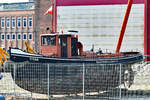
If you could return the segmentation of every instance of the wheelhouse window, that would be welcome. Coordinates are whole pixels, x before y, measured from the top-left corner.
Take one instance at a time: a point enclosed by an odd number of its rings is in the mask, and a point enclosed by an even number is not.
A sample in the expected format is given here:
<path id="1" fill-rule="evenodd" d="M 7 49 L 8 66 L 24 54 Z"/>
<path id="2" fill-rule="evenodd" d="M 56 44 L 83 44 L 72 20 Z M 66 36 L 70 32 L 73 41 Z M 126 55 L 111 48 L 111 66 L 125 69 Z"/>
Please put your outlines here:
<path id="1" fill-rule="evenodd" d="M 25 28 L 27 25 L 27 18 L 25 16 L 23 19 L 23 27 Z"/>
<path id="2" fill-rule="evenodd" d="M 41 38 L 42 42 L 41 40 L 42 44 L 43 45 L 56 45 L 56 36 L 42 36 L 42 40 Z"/>
<path id="3" fill-rule="evenodd" d="M 1 34 L 1 40 L 5 40 L 5 34 Z"/>
<path id="4" fill-rule="evenodd" d="M 16 24 L 15 23 L 16 19 L 14 18 L 12 18 L 12 28 L 15 28 Z"/>
<path id="5" fill-rule="evenodd" d="M 10 20 L 11 19 L 7 18 L 6 23 L 6 27 L 9 28 L 10 28 Z"/>
<path id="6" fill-rule="evenodd" d="M 32 17 L 29 17 L 28 22 L 29 20 L 28 25 L 29 23 L 29 27 L 32 27 L 32 23 L 33 25 L 32 21 Z"/>
<path id="7" fill-rule="evenodd" d="M 5 26 L 5 19 L 3 17 L 1 20 L 1 28 L 4 28 Z"/>
<path id="8" fill-rule="evenodd" d="M 18 18 L 17 21 L 17 27 L 20 28 L 21 26 L 21 18 Z"/>

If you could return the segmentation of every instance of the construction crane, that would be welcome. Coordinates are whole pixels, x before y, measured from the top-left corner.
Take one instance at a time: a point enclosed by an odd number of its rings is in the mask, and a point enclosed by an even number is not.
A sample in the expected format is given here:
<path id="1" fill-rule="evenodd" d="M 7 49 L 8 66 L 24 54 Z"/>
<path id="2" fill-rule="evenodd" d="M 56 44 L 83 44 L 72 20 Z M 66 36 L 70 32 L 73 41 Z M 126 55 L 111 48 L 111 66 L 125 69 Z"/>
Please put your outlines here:
<path id="1" fill-rule="evenodd" d="M 128 3 L 126 11 L 122 25 L 119 38 L 118 41 L 116 49 L 116 53 L 120 52 L 120 47 L 121 49 L 122 42 L 124 35 L 126 27 L 128 20 L 131 9 L 133 2 L 133 0 L 129 0 Z"/>
<path id="2" fill-rule="evenodd" d="M 25 41 L 26 48 L 26 52 L 34 54 L 36 54 L 38 53 L 34 51 L 29 45 L 27 41 Z"/>
<path id="3" fill-rule="evenodd" d="M 7 61 L 6 55 L 8 58 L 10 56 L 6 51 L 1 48 L 0 49 L 0 63 L 3 64 L 5 64 L 3 63 Z"/>
<path id="4" fill-rule="evenodd" d="M 9 59 L 10 56 L 6 51 L 1 48 L 0 49 L 0 62 L 3 66 L 4 62 L 8 61 L 7 60 L 7 56 Z M 27 41 L 25 42 L 26 48 L 26 52 L 34 54 L 36 54 L 38 53 L 34 51 L 29 45 Z M 0 68 L 1 69 L 2 69 L 2 65 Z"/>

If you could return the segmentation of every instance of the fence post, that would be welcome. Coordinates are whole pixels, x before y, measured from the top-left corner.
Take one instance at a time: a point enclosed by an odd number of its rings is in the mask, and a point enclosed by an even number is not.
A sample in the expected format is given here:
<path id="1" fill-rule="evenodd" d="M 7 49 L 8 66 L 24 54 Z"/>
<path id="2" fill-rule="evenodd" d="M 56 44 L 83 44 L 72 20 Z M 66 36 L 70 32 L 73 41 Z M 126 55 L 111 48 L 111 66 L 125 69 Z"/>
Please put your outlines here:
<path id="1" fill-rule="evenodd" d="M 122 73 L 122 67 L 121 69 L 122 65 L 120 63 L 120 80 L 119 78 L 120 83 L 120 87 L 119 98 L 121 100 L 121 91 L 122 93 L 121 89 L 122 77 L 121 73 L 122 75 L 121 71 Z"/>
<path id="2" fill-rule="evenodd" d="M 50 85 L 49 87 L 50 84 L 49 79 L 50 81 L 49 76 L 49 64 L 47 65 L 48 69 L 48 100 L 51 100 L 49 99 L 50 97 Z"/>
<path id="3" fill-rule="evenodd" d="M 5 72 L 6 68 L 5 70 L 6 64 L 4 62 L 4 66 L 3 70 L 5 74 Z"/>
<path id="4" fill-rule="evenodd" d="M 14 100 L 16 100 L 16 87 L 15 83 L 16 79 L 15 81 L 16 73 L 16 64 L 14 64 L 14 71 L 13 69 L 14 81 L 13 83 L 14 87 Z"/>
<path id="5" fill-rule="evenodd" d="M 85 97 L 85 91 L 84 88 L 85 90 L 84 84 L 85 86 L 85 64 L 83 62 L 83 100 L 85 99 L 84 95 Z"/>

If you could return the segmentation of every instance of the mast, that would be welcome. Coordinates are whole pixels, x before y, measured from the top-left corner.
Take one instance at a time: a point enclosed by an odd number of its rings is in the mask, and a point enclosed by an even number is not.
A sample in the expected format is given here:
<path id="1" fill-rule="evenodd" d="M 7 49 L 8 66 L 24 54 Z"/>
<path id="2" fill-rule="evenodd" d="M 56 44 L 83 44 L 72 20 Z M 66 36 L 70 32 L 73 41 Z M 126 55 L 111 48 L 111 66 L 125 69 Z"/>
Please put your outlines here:
<path id="1" fill-rule="evenodd" d="M 131 9 L 133 1 L 134 0 L 129 0 L 128 3 L 126 11 L 123 22 L 121 29 L 120 34 L 117 45 L 116 52 L 117 54 L 120 50 L 121 46 L 124 34 L 128 20 Z"/>
<path id="2" fill-rule="evenodd" d="M 54 7 L 53 0 L 52 1 L 52 19 L 51 23 L 52 27 L 51 25 L 52 31 L 53 33 L 53 18 L 54 16 L 53 11 Z"/>
<path id="3" fill-rule="evenodd" d="M 54 10 L 55 14 L 54 12 L 55 22 L 55 32 L 57 32 L 57 6 L 56 2 L 57 4 L 56 0 L 53 1 L 55 1 L 54 4 Z"/>

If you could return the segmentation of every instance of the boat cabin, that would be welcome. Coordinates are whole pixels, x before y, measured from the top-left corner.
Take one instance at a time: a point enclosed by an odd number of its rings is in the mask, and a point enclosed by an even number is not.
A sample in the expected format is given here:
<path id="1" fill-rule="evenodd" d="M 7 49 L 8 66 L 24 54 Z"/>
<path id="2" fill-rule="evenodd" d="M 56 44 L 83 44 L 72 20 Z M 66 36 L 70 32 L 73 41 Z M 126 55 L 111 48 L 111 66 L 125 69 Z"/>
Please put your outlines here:
<path id="1" fill-rule="evenodd" d="M 41 34 L 41 42 L 40 53 L 45 56 L 57 57 L 68 58 L 72 58 L 72 57 L 80 55 L 82 51 L 82 45 L 79 41 L 78 43 L 78 31 L 68 31 L 66 34 L 60 33 L 43 34 Z"/>

